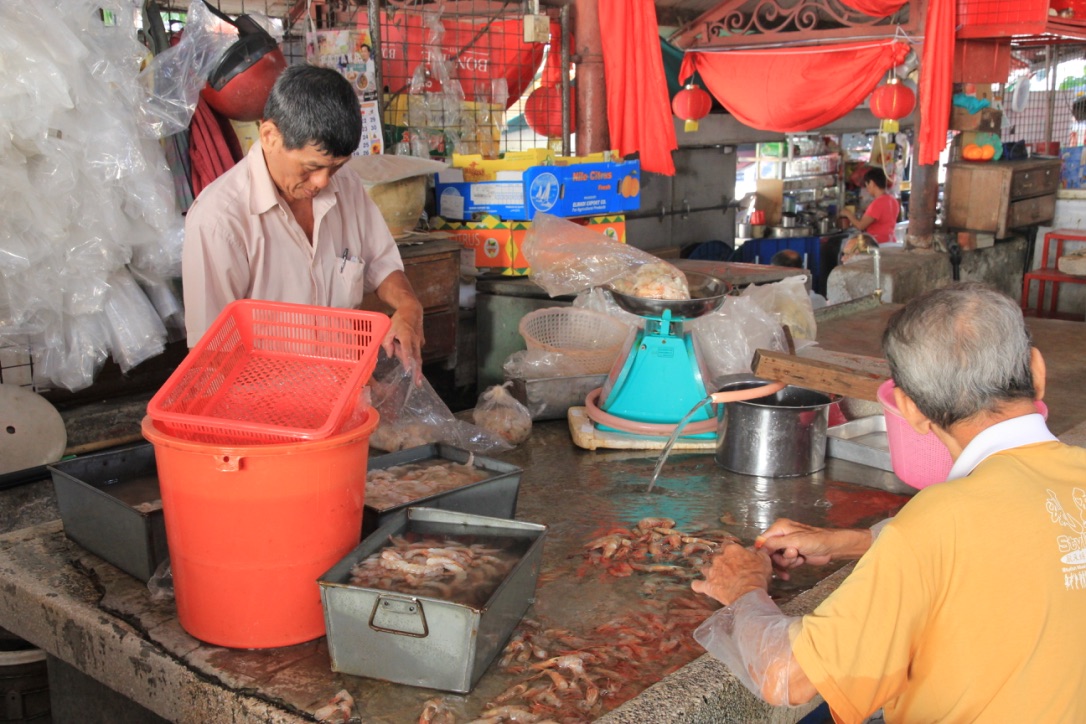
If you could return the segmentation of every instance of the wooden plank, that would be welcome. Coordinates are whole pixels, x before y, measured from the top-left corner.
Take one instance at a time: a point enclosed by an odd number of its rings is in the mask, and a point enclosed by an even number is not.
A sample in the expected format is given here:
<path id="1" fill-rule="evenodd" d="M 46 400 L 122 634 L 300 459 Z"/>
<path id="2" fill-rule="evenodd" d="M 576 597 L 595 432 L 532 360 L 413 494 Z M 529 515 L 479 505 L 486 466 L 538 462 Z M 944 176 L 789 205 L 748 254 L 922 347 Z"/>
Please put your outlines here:
<path id="1" fill-rule="evenodd" d="M 878 373 L 769 350 L 756 350 L 752 365 L 753 374 L 763 379 L 773 380 L 830 394 L 872 401 L 877 401 L 877 388 L 889 377 Z"/>

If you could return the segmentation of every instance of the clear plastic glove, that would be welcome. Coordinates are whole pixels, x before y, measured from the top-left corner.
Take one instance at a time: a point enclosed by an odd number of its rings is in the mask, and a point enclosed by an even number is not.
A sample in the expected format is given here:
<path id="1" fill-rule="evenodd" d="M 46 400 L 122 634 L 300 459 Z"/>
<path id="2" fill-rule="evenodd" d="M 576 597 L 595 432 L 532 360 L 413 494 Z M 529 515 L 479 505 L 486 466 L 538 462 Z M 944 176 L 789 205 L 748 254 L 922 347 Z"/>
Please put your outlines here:
<path id="1" fill-rule="evenodd" d="M 745 594 L 732 604 L 721 609 L 699 626 L 694 633 L 695 640 L 716 658 L 723 662 L 737 679 L 751 692 L 772 704 L 778 705 L 790 703 L 792 677 L 798 667 L 792 655 L 789 628 L 798 618 L 785 616 L 764 590 L 758 589 Z"/>

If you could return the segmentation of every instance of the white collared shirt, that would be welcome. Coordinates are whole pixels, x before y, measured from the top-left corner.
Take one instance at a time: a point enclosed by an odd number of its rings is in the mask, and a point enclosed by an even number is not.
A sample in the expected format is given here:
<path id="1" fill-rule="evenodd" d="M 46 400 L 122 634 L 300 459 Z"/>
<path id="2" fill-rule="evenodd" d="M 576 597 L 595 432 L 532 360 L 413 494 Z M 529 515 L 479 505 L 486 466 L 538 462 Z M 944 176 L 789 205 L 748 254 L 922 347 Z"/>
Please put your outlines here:
<path id="1" fill-rule="evenodd" d="M 1009 419 L 986 428 L 971 440 L 954 463 L 947 479 L 952 480 L 967 476 L 985 459 L 991 455 L 1007 450 L 1027 445 L 1058 440 L 1049 430 L 1044 417 L 1040 414 L 1034 413 Z"/>

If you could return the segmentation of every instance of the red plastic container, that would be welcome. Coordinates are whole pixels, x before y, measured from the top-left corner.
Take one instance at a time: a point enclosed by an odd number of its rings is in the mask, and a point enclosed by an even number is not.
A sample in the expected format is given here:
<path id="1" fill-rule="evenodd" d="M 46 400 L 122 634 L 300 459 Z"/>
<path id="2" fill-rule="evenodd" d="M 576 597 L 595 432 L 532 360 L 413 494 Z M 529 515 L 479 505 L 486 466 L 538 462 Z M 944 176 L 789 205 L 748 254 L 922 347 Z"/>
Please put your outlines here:
<path id="1" fill-rule="evenodd" d="M 182 439 L 217 444 L 255 444 L 319 440 L 334 434 L 354 409 L 361 389 L 371 376 L 379 347 L 392 322 L 382 313 L 252 300 L 239 300 L 229 304 L 151 400 L 147 412 L 164 432 Z"/>
<path id="2" fill-rule="evenodd" d="M 958 0 L 957 7 L 958 28 L 955 36 L 959 38 L 996 38 L 1042 34 L 1045 30 L 1048 19 L 1049 0 Z"/>
<path id="3" fill-rule="evenodd" d="M 148 417 L 143 418 L 142 434 L 154 445 L 179 622 L 188 634 L 207 643 L 234 648 L 268 648 L 292 645 L 318 638 L 326 633 L 318 578 L 359 544 L 361 536 L 369 438 L 380 417 L 371 407 L 358 427 L 322 440 L 270 445 L 224 446 L 183 440 L 165 433 Z"/>

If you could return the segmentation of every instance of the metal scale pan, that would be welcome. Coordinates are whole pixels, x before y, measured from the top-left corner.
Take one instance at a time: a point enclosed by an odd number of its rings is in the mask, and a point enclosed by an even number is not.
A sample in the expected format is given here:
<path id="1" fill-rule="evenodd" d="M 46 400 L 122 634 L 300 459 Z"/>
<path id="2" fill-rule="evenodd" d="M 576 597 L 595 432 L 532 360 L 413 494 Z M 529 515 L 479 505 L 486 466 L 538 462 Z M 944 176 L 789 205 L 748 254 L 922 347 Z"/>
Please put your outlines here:
<path id="1" fill-rule="evenodd" d="M 698 272 L 685 271 L 691 298 L 687 300 L 666 300 L 638 297 L 621 293 L 612 288 L 607 288 L 617 305 L 624 310 L 638 316 L 658 318 L 663 316 L 666 311 L 670 311 L 672 319 L 679 320 L 696 318 L 718 310 L 731 288 L 726 282 L 710 275 Z"/>

